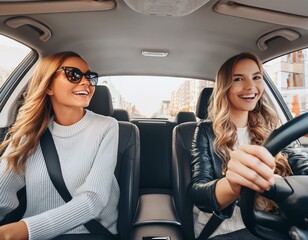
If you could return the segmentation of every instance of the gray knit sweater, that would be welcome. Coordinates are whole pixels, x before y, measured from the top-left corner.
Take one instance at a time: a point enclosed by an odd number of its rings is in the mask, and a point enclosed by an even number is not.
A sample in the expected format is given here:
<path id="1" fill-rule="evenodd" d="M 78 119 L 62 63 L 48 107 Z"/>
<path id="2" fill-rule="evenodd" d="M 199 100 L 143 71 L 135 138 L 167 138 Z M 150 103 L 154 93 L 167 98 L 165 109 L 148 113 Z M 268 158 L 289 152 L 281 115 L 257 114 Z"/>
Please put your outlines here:
<path id="1" fill-rule="evenodd" d="M 70 202 L 65 203 L 54 187 L 48 175 L 40 146 L 38 147 L 36 152 L 27 160 L 25 175 L 17 175 L 12 172 L 4 173 L 6 165 L 6 160 L 0 161 L 0 221 L 9 212 L 19 204 L 15 193 L 25 185 L 27 190 L 27 209 L 23 219 L 22 219 L 27 225 L 29 233 L 29 239 L 49 239 L 61 234 L 70 233 L 88 233 L 83 224 L 92 219 L 96 218 L 113 233 L 117 232 L 116 225 L 118 215 L 117 208 L 119 197 L 119 187 L 114 174 L 117 159 L 118 133 L 118 124 L 116 120 L 110 117 L 101 116 L 87 110 L 85 116 L 78 122 L 69 126 L 61 126 L 51 120 L 48 126 L 52 134 L 58 154 L 64 179 L 67 187 L 73 198 Z"/>

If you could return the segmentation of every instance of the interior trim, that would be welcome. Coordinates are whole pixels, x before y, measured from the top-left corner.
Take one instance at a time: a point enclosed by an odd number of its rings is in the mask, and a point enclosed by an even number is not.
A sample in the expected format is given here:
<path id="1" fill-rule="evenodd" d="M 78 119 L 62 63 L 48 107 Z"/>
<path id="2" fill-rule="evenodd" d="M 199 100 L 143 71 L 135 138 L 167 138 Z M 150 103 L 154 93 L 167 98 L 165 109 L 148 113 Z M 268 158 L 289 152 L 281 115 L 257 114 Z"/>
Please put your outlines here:
<path id="1" fill-rule="evenodd" d="M 83 0 L 70 0 L 68 1 L 48 1 L 26 2 L 6 2 L 4 3 L 0 2 L 0 16 L 16 15 L 27 14 L 37 14 L 54 13 L 73 12 L 96 11 L 102 11 L 115 9 L 116 5 L 115 1 L 111 0 L 107 1 Z"/>
<path id="2" fill-rule="evenodd" d="M 268 49 L 268 42 L 278 37 L 282 37 L 290 41 L 293 41 L 299 38 L 300 38 L 301 35 L 297 32 L 290 29 L 279 29 L 274 31 L 273 31 L 262 36 L 258 39 L 257 44 L 258 48 L 262 51 L 264 51 Z"/>
<path id="3" fill-rule="evenodd" d="M 49 40 L 52 34 L 50 29 L 42 23 L 36 20 L 30 18 L 22 17 L 15 17 L 17 18 L 12 18 L 5 21 L 5 24 L 10 27 L 15 28 L 17 28 L 26 25 L 32 26 L 34 31 L 36 31 L 39 33 L 39 37 L 41 41 L 45 42 Z"/>
<path id="4" fill-rule="evenodd" d="M 227 15 L 255 20 L 265 22 L 299 28 L 308 30 L 308 17 L 293 14 L 282 12 L 261 8 L 246 5 L 232 1 L 228 1 L 224 2 L 220 1 L 212 7 L 216 12 Z"/>
<path id="5" fill-rule="evenodd" d="M 142 194 L 139 199 L 139 204 L 136 216 L 135 215 L 134 224 L 135 226 L 140 225 L 152 223 L 167 223 L 177 225 L 181 225 L 180 221 L 179 221 L 178 217 L 172 196 L 168 194 Z"/>

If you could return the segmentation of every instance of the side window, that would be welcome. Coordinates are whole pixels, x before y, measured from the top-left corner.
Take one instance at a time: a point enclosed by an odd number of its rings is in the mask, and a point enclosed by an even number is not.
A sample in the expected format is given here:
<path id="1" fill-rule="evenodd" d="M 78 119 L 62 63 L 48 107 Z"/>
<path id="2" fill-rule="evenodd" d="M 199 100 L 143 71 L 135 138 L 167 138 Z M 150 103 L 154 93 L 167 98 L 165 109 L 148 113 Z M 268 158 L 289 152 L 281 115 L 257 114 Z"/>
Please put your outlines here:
<path id="1" fill-rule="evenodd" d="M 277 87 L 284 99 L 291 112 L 294 117 L 308 111 L 308 49 L 303 49 L 288 54 L 272 60 L 263 65 L 266 71 L 269 75 Z"/>
<path id="2" fill-rule="evenodd" d="M 264 69 L 269 75 L 277 87 L 284 99 L 291 113 L 295 117 L 305 112 L 308 112 L 308 49 L 303 49 L 285 55 L 278 58 L 272 60 L 263 65 Z M 308 155 L 308 136 L 304 136 L 299 139 L 303 147 L 305 147 L 300 150 Z"/>
<path id="3" fill-rule="evenodd" d="M 0 35 L 0 91 L 11 74 L 14 70 L 22 61 L 26 56 L 30 53 L 31 49 L 16 41 L 2 35 Z"/>

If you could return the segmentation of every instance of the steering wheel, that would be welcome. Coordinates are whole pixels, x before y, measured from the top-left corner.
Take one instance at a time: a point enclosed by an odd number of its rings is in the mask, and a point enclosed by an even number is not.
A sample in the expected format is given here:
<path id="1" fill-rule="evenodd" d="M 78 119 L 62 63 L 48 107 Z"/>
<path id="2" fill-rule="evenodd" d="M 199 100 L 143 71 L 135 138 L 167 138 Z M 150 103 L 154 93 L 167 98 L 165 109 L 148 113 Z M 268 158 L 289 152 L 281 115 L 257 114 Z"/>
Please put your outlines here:
<path id="1" fill-rule="evenodd" d="M 250 232 L 262 239 L 273 240 L 287 240 L 291 239 L 296 240 L 308 240 L 308 176 L 300 175 L 302 176 L 294 176 L 280 177 L 275 179 L 275 183 L 267 193 L 266 191 L 263 195 L 277 203 L 279 207 L 279 211 L 274 213 L 257 211 L 254 207 L 256 192 L 243 186 L 240 198 L 240 206 L 242 218 L 245 225 Z M 304 113 L 286 123 L 279 128 L 273 131 L 264 144 L 264 147 L 274 156 L 282 149 L 303 135 L 308 133 L 308 113 Z"/>

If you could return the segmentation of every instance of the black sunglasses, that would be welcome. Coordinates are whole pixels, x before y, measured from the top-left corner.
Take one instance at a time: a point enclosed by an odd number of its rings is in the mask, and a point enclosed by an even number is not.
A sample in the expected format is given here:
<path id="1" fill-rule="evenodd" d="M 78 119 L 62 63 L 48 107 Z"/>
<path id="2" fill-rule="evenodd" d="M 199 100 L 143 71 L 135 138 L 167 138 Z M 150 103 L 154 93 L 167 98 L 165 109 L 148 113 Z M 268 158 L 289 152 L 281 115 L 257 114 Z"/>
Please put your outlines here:
<path id="1" fill-rule="evenodd" d="M 62 67 L 55 72 L 58 72 L 63 70 L 65 73 L 67 80 L 71 82 L 76 84 L 81 82 L 82 77 L 85 76 L 85 78 L 89 81 L 91 86 L 93 86 L 97 85 L 98 81 L 98 73 L 90 71 L 88 71 L 85 73 L 81 72 L 81 70 L 77 68 L 73 67 L 69 67 L 65 66 Z"/>

